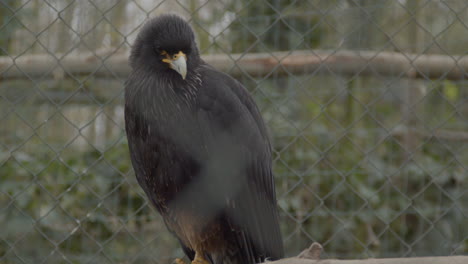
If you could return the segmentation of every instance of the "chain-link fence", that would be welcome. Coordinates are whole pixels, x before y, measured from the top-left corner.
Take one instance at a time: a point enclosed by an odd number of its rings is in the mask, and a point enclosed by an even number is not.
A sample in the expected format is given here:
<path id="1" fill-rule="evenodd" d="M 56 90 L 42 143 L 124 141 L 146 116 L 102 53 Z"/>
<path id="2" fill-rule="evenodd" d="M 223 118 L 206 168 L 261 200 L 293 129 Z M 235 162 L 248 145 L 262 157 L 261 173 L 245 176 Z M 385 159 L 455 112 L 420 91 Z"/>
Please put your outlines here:
<path id="1" fill-rule="evenodd" d="M 126 59 L 138 29 L 150 17 L 169 11 L 187 17 L 196 32 L 200 49 L 208 62 L 239 79 L 253 94 L 269 127 L 274 146 L 274 168 L 286 254 L 294 255 L 314 241 L 322 242 L 326 255 L 343 258 L 467 254 L 468 250 L 468 57 L 468 2 L 463 0 L 352 0 L 308 1 L 280 0 L 245 1 L 185 0 L 176 1 L 124 0 L 0 0 L 0 263 L 167 263 L 183 255 L 175 240 L 166 230 L 159 215 L 151 208 L 136 181 L 130 164 L 123 124 L 123 83 L 128 70 Z"/>

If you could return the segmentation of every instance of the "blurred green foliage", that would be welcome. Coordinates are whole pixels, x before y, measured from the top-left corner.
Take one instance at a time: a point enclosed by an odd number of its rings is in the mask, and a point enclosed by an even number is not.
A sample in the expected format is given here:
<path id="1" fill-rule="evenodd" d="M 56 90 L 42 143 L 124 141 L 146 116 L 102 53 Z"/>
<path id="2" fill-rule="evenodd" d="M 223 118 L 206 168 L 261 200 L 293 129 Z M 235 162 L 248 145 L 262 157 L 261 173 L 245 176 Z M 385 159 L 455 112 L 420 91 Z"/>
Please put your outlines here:
<path id="1" fill-rule="evenodd" d="M 374 78 L 360 78 L 353 82 L 348 82 L 328 76 L 297 76 L 293 79 L 260 80 L 254 85 L 249 85 L 249 79 L 242 80 L 253 93 L 270 129 L 274 146 L 274 169 L 277 185 L 278 202 L 281 209 L 281 224 L 288 255 L 293 255 L 313 241 L 319 241 L 324 245 L 327 255 L 350 258 L 419 255 L 443 255 L 466 252 L 468 244 L 466 240 L 468 221 L 466 215 L 468 178 L 465 166 L 468 162 L 468 154 L 463 145 L 456 142 L 418 136 L 418 146 L 410 152 L 404 140 L 405 134 L 391 134 L 402 123 L 400 108 L 395 106 L 396 95 L 389 91 L 385 80 Z M 0 156 L 2 181 L 0 188 L 0 222 L 4 223 L 0 233 L 1 240 L 0 255 L 7 260 L 20 258 L 28 262 L 58 262 L 62 256 L 73 263 L 107 261 L 144 263 L 156 256 L 178 256 L 182 254 L 173 237 L 166 231 L 161 218 L 147 203 L 145 196 L 135 181 L 131 167 L 124 133 L 119 126 L 111 126 L 104 139 L 106 143 L 95 141 L 85 134 L 88 125 L 84 125 L 76 136 L 66 139 L 67 129 L 54 134 L 54 128 L 76 120 L 63 109 L 47 108 L 45 116 L 51 116 L 44 126 L 31 131 L 29 135 L 5 138 Z M 423 120 L 441 120 L 447 128 L 461 126 L 463 119 L 450 117 L 454 114 L 444 101 L 459 104 L 462 86 L 457 83 L 442 81 L 430 84 L 428 94 L 414 111 Z M 22 121 L 11 111 L 6 126 L 17 129 Z M 122 106 L 118 103 L 105 105 L 114 111 L 103 110 L 109 116 Z M 25 106 L 20 113 L 34 116 L 35 107 Z M 92 124 L 114 122 L 96 117 L 91 117 Z M 85 148 L 74 145 L 81 137 L 86 138 Z M 104 108 L 92 106 L 89 113 L 99 113 Z M 57 113 L 63 113 L 68 119 L 54 120 Z M 88 106 L 73 106 L 84 113 Z M 317 88 L 316 82 L 329 89 Z M 440 97 L 448 92 L 452 96 Z"/>
<path id="2" fill-rule="evenodd" d="M 0 56 L 7 55 L 7 51 L 8 51 L 14 30 L 18 27 L 18 22 L 14 15 L 14 11 L 18 4 L 18 1 L 12 0 L 0 0 Z"/>

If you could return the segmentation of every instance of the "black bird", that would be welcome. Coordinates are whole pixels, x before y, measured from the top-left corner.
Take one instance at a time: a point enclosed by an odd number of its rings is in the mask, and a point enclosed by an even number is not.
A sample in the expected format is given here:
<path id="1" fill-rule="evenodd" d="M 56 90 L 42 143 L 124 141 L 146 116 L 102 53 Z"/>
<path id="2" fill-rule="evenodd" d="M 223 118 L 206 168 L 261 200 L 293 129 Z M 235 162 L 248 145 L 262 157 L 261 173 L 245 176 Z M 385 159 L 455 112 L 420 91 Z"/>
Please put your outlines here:
<path id="1" fill-rule="evenodd" d="M 262 262 L 266 259 L 274 260 L 283 257 L 282 237 L 280 233 L 273 177 L 271 148 L 264 123 L 255 103 L 241 83 L 211 67 L 200 58 L 193 31 L 187 22 L 175 15 L 162 15 L 148 21 L 140 31 L 132 48 L 129 60 L 132 70 L 125 85 L 125 124 L 132 164 L 138 181 L 151 202 L 162 216 L 168 229 L 177 237 L 185 253 L 193 263 L 230 264 L 245 264 Z"/>

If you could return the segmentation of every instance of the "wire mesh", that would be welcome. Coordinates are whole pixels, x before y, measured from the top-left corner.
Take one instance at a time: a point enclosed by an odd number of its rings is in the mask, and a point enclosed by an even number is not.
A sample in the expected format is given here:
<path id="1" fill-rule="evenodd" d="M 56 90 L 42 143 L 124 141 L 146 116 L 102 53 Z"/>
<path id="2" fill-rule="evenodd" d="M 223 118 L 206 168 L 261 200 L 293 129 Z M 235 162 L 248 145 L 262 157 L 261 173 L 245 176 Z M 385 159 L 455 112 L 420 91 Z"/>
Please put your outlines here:
<path id="1" fill-rule="evenodd" d="M 1 0 L 0 5 L 0 217 L 0 263 L 167 263 L 183 255 L 175 240 L 166 230 L 161 218 L 149 204 L 137 183 L 130 163 L 123 126 L 123 83 L 125 79 L 125 62 L 117 63 L 112 59 L 119 56 L 125 58 L 139 29 L 148 18 L 167 12 L 177 13 L 188 19 L 196 32 L 201 54 L 224 54 L 226 59 L 218 65 L 241 81 L 252 93 L 269 127 L 274 147 L 274 168 L 283 237 L 287 254 L 295 255 L 315 240 L 323 245 L 327 256 L 347 258 L 467 254 L 468 250 L 468 103 L 467 60 L 465 56 L 468 45 L 468 2 L 461 0 L 374 1 L 370 0 L 300 1 L 264 0 L 260 1 L 182 0 L 178 1 L 116 0 L 63 1 L 53 0 Z M 244 67 L 243 58 L 251 58 L 255 67 Z M 301 52 L 302 59 L 289 60 L 296 50 Z M 403 59 L 399 62 L 391 62 L 396 54 Z M 274 63 L 270 68 L 260 68 L 268 62 Z M 316 67 L 305 67 L 314 62 Z"/>

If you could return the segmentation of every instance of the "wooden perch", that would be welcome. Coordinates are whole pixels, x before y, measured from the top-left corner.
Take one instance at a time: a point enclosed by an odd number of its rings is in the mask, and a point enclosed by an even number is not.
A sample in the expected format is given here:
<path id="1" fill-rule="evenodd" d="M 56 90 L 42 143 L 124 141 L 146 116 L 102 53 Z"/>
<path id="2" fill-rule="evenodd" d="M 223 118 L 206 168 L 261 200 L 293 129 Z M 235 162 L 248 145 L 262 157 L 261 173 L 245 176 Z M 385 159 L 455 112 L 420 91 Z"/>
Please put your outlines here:
<path id="1" fill-rule="evenodd" d="M 457 256 L 435 257 L 425 257 L 403 258 L 393 258 L 371 259 L 348 260 L 328 259 L 320 259 L 320 255 L 323 247 L 318 243 L 313 243 L 309 248 L 300 253 L 297 257 L 291 258 L 287 258 L 276 261 L 270 262 L 266 262 L 263 264 L 334 264 L 468 264 L 468 256 Z"/>
<path id="2" fill-rule="evenodd" d="M 468 141 L 468 132 L 462 131 L 453 131 L 441 129 L 437 129 L 430 132 L 425 131 L 410 127 L 407 127 L 403 125 L 400 125 L 391 130 L 389 134 L 395 137 L 402 139 L 406 135 L 413 134 L 419 137 L 422 137 L 426 139 L 430 139 L 434 138 L 442 140 L 455 141 L 465 142 Z"/>
<path id="3" fill-rule="evenodd" d="M 235 77 L 246 73 L 251 76 L 266 77 L 273 73 L 281 75 L 294 74 L 309 74 L 318 72 L 351 75 L 366 75 L 389 76 L 415 78 L 440 78 L 458 80 L 468 78 L 468 56 L 450 55 L 439 55 L 407 54 L 394 52 L 376 51 L 363 51 L 341 50 L 336 51 L 324 50 L 300 50 L 302 51 L 263 53 L 229 54 L 223 54 L 203 55 L 203 59 L 221 71 L 228 72 Z M 116 76 L 124 79 L 130 71 L 127 61 L 129 53 L 123 52 L 109 52 L 103 52 L 80 54 L 42 54 L 36 55 L 6 56 L 0 57 L 0 79 L 23 78 L 48 78 L 75 77 L 82 75 L 103 76 Z"/>

